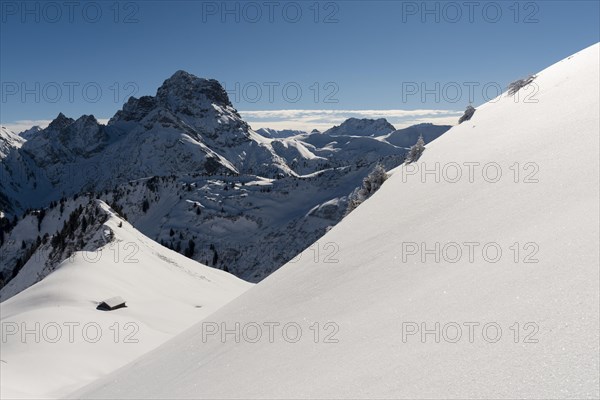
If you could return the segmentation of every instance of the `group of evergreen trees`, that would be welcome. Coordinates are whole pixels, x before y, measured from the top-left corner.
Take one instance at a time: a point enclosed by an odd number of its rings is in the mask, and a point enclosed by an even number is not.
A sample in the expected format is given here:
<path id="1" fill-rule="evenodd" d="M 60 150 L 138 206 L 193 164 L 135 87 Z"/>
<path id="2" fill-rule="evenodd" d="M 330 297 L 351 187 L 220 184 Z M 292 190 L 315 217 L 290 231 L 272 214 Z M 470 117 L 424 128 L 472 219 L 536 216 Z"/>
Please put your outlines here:
<path id="1" fill-rule="evenodd" d="M 196 244 L 193 238 L 189 239 L 186 247 L 182 252 L 182 248 L 181 243 L 184 238 L 182 231 L 178 234 L 179 239 L 174 245 L 174 241 L 172 240 L 168 243 L 161 239 L 160 242 L 161 245 L 184 255 L 189 258 L 193 258 L 197 251 L 196 248 Z M 219 260 L 219 257 L 215 246 L 212 243 L 208 249 L 213 252 L 212 262 L 212 266 L 216 266 Z M 176 234 L 173 228 L 170 228 L 169 233 L 170 238 L 174 238 Z M 206 260 L 206 264 L 208 265 L 208 260 Z"/>
<path id="2" fill-rule="evenodd" d="M 420 135 L 415 145 L 411 146 L 406 156 L 405 161 L 406 163 L 410 163 L 415 162 L 420 158 L 425 149 L 425 143 L 423 138 L 422 135 Z"/>
<path id="3" fill-rule="evenodd" d="M 20 256 L 16 259 L 15 264 L 11 269 L 5 270 L 3 274 L 0 274 L 0 287 L 2 287 L 16 276 L 24 266 L 36 252 L 40 246 L 45 244 L 50 240 L 50 250 L 49 257 L 54 257 L 63 253 L 67 250 L 68 255 L 63 254 L 61 258 L 67 258 L 71 253 L 82 249 L 85 244 L 82 237 L 91 225 L 98 223 L 102 223 L 106 220 L 106 216 L 103 216 L 99 207 L 95 206 L 90 199 L 90 203 L 85 207 L 81 205 L 73 210 L 69 216 L 64 222 L 62 228 L 50 237 L 47 232 L 41 237 L 39 234 L 35 240 L 30 242 L 22 241 Z M 41 230 L 41 224 L 46 214 L 46 209 L 29 211 L 31 215 L 36 215 L 37 219 L 38 230 Z M 2 219 L 1 224 L 7 224 L 7 219 Z M 50 205 L 55 208 L 58 204 L 55 203 Z M 0 232 L 4 232 L 5 225 L 2 230 L 0 228 Z"/>
<path id="4" fill-rule="evenodd" d="M 12 220 L 6 217 L 0 217 L 0 245 L 1 247 L 4 243 L 5 239 L 5 235 L 10 233 L 15 226 L 17 225 L 18 221 L 18 217 L 15 215 Z"/>
<path id="5" fill-rule="evenodd" d="M 388 177 L 385 170 L 381 164 L 377 164 L 373 171 L 370 172 L 363 180 L 362 186 L 354 191 L 349 197 L 346 215 L 348 214 L 357 207 L 379 189 Z"/>
<path id="6" fill-rule="evenodd" d="M 61 230 L 56 232 L 52 237 L 51 241 L 52 249 L 51 255 L 63 252 L 66 248 L 67 243 L 77 243 L 77 247 L 82 247 L 83 243 L 75 238 L 75 234 L 79 231 L 80 236 L 86 232 L 89 226 L 96 224 L 97 222 L 104 223 L 106 219 L 106 215 L 101 215 L 99 207 L 94 206 L 90 208 L 92 202 L 86 208 L 81 205 L 73 211 L 65 221 Z"/>

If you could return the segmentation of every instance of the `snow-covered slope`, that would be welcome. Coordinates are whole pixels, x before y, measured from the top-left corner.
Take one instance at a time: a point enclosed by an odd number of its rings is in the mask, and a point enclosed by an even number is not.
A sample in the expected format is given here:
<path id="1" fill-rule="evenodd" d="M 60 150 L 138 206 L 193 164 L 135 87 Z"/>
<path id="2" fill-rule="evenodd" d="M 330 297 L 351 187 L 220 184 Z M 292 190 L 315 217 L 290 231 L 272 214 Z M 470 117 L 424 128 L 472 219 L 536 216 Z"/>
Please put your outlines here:
<path id="1" fill-rule="evenodd" d="M 260 128 L 255 131 L 259 134 L 267 138 L 277 139 L 278 138 L 286 138 L 303 134 L 308 133 L 303 131 L 297 130 L 293 130 L 287 129 L 279 130 L 268 128 Z"/>
<path id="2" fill-rule="evenodd" d="M 9 130 L 9 129 L 3 126 L 0 126 L 0 159 L 3 159 L 7 155 L 11 148 L 20 148 L 25 141 L 23 138 Z"/>
<path id="3" fill-rule="evenodd" d="M 382 188 L 301 256 L 199 324 L 130 365 L 72 395 L 78 398 L 551 398 L 599 398 L 599 260 L 598 249 L 599 223 L 599 48 L 597 44 L 542 71 L 535 80 L 538 90 L 535 104 L 507 96 L 479 107 L 471 120 L 458 126 L 428 146 L 418 163 L 397 168 Z M 455 242 L 463 252 L 457 257 L 456 247 L 447 247 L 437 263 L 433 254 L 416 250 L 433 250 L 438 242 L 440 247 Z M 447 179 L 412 174 L 416 168 L 432 170 L 437 164 Z M 238 342 L 232 332 L 221 337 L 222 327 L 234 331 L 237 322 L 242 328 Z M 422 327 L 434 331 L 438 322 L 439 344 L 433 332 L 422 336 Z M 332 257 L 326 245 L 331 243 L 340 248 Z M 456 181 L 456 165 L 462 166 L 462 177 Z M 474 170 L 471 180 L 466 163 L 472 163 Z M 503 172 L 499 180 L 494 173 L 499 166 Z M 481 176 L 485 163 L 493 163 Z M 263 335 L 256 339 L 257 324 Z M 496 249 L 503 250 L 497 261 Z M 282 333 L 285 324 L 294 324 Z M 303 331 L 297 339 L 297 326 Z"/>
<path id="4" fill-rule="evenodd" d="M 0 217 L 4 216 L 6 210 L 13 207 L 15 203 L 14 199 L 10 199 L 7 195 L 12 188 L 12 178 L 8 177 L 14 173 L 14 169 L 19 169 L 18 167 L 8 168 L 6 163 L 10 159 L 19 159 L 18 155 L 19 150 L 26 141 L 26 140 L 14 133 L 4 126 L 0 126 Z"/>
<path id="5" fill-rule="evenodd" d="M 389 143 L 399 147 L 409 147 L 415 144 L 420 136 L 422 136 L 425 143 L 431 142 L 443 134 L 451 128 L 451 126 L 445 125 L 435 125 L 428 123 L 423 123 L 395 131 L 387 135 L 383 136 L 383 139 Z"/>
<path id="6" fill-rule="evenodd" d="M 33 210 L 26 214 L 14 224 L 15 221 L 0 220 L 7 225 L 8 233 L 3 229 L 0 233 L 0 301 L 3 301 L 41 280 L 55 269 L 63 261 L 71 255 L 74 251 L 83 250 L 95 251 L 103 242 L 103 237 L 98 233 L 106 219 L 106 214 L 97 207 L 93 196 L 80 196 L 75 199 L 69 200 L 62 199 L 43 210 Z M 85 217 L 85 223 L 81 222 Z M 66 227 L 71 223 L 71 227 Z"/>
<path id="7" fill-rule="evenodd" d="M 159 245 L 141 234 L 103 203 L 97 205 L 108 218 L 94 236 L 95 241 L 106 242 L 94 251 L 76 252 L 44 280 L 0 304 L 2 331 L 0 374 L 0 398 L 30 398 L 61 397 L 142 355 L 208 315 L 249 288 L 250 284 L 222 271 L 204 266 Z M 97 303 L 115 296 L 122 296 L 128 307 L 108 312 L 96 310 Z M 26 329 L 35 333 L 24 334 Z"/>

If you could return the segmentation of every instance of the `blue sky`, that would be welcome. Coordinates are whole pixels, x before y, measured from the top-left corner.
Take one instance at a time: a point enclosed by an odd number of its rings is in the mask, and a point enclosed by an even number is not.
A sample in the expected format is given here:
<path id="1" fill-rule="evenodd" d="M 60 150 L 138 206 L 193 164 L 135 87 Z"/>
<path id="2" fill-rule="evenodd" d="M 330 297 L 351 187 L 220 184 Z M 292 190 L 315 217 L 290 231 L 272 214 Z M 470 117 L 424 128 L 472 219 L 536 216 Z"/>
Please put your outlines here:
<path id="1" fill-rule="evenodd" d="M 322 128 L 352 116 L 384 116 L 397 126 L 423 121 L 452 122 L 470 101 L 478 105 L 492 98 L 511 81 L 535 72 L 600 40 L 599 1 L 480 1 L 468 2 L 352 1 L 243 2 L 201 1 L 112 1 L 34 2 L 2 1 L 0 37 L 1 122 L 16 130 L 34 123 L 44 124 L 61 112 L 75 118 L 83 114 L 93 114 L 100 119 L 109 119 L 129 96 L 153 95 L 162 82 L 179 69 L 224 82 L 234 104 L 254 127 Z"/>

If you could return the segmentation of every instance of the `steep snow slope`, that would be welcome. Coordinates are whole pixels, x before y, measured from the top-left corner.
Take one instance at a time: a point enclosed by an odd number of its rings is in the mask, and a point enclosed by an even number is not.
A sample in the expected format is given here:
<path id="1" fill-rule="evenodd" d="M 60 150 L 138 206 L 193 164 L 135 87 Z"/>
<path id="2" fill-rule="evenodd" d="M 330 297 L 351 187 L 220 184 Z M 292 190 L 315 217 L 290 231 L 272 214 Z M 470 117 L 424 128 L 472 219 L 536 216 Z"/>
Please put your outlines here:
<path id="1" fill-rule="evenodd" d="M 23 138 L 3 126 L 0 126 L 0 159 L 4 158 L 7 155 L 11 148 L 20 148 L 25 141 Z"/>
<path id="2" fill-rule="evenodd" d="M 534 82 L 538 85 L 537 104 L 505 96 L 479 107 L 472 119 L 454 128 L 428 146 L 417 165 L 399 167 L 380 190 L 321 239 L 321 243 L 203 321 L 155 351 L 72 396 L 90 398 L 570 398 L 599 398 L 598 248 L 599 222 L 599 45 L 595 45 L 544 70 Z M 482 162 L 470 181 L 466 167 L 459 182 L 407 176 L 417 166 L 429 169 L 468 162 Z M 442 246 L 448 243 L 479 242 L 470 261 L 468 248 L 463 246 L 460 258 L 451 247 L 438 263 L 430 253 L 411 255 L 407 242 L 434 248 L 437 241 Z M 482 178 L 483 164 L 494 162 L 502 168 L 503 175 L 495 184 Z M 434 335 L 403 335 L 425 321 L 427 330 L 440 323 L 440 341 L 436 344 Z M 234 335 L 206 334 L 224 324 L 231 331 L 237 322 L 247 328 L 236 343 Z M 326 243 L 338 244 L 337 263 L 325 263 Z M 295 344 L 296 328 L 287 329 L 287 342 L 282 335 L 283 325 L 292 322 L 301 327 L 303 335 Z M 497 243 L 504 253 L 496 263 L 495 247 L 482 256 L 485 243 Z M 516 241 L 520 250 L 517 263 L 510 248 Z M 519 161 L 517 182 L 509 168 Z M 262 327 L 262 336 L 254 343 L 256 328 L 255 323 Z M 318 343 L 314 343 L 315 322 L 320 322 Z M 268 323 L 280 323 L 269 335 Z M 458 325 L 463 335 L 454 344 Z M 467 323 L 475 323 L 471 339 Z M 503 330 L 497 342 L 496 326 Z M 485 178 L 495 180 L 492 169 Z M 315 263 L 316 247 L 322 252 Z M 525 170 L 527 162 L 536 163 Z"/>
<path id="3" fill-rule="evenodd" d="M 11 188 L 12 179 L 8 177 L 13 173 L 12 168 L 7 168 L 6 161 L 12 158 L 17 158 L 19 150 L 26 141 L 25 139 L 14 133 L 4 126 L 0 126 L 0 217 L 4 216 L 6 210 L 13 207 L 15 202 L 8 197 L 7 194 Z"/>
<path id="4" fill-rule="evenodd" d="M 2 329 L 0 376 L 1 398 L 24 398 L 61 397 L 142 355 L 206 316 L 247 289 L 250 285 L 224 272 L 206 267 L 161 246 L 139 233 L 129 224 L 114 214 L 104 203 L 99 203 L 109 217 L 94 239 L 107 241 L 98 251 L 77 252 L 44 280 L 0 304 Z M 123 296 L 128 307 L 109 312 L 96 310 L 97 303 L 114 296 Z M 23 336 L 25 329 L 33 332 Z"/>
<path id="5" fill-rule="evenodd" d="M 93 240 L 106 219 L 106 214 L 96 205 L 93 197 L 87 196 L 78 196 L 76 200 L 62 200 L 42 211 L 36 210 L 24 215 L 8 233 L 0 232 L 0 281 L 0 302 L 23 290 L 42 279 L 55 269 L 58 264 L 70 256 L 73 251 L 86 249 L 92 251 L 102 245 L 102 241 Z M 65 226 L 72 217 L 79 219 L 86 218 L 85 227 L 81 226 L 74 230 L 72 237 L 62 241 L 65 246 L 58 246 L 57 233 L 63 230 Z"/>

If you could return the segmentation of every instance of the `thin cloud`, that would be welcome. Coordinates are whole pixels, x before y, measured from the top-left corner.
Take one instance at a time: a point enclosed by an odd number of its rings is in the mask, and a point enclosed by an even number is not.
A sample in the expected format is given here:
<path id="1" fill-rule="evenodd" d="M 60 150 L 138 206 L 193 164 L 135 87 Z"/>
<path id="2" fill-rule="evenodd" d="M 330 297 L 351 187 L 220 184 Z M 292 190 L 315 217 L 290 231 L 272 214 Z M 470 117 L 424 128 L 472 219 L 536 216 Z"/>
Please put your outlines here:
<path id="1" fill-rule="evenodd" d="M 398 129 L 420 123 L 428 122 L 437 124 L 452 125 L 456 124 L 458 117 L 462 115 L 462 111 L 419 109 L 421 110 L 271 110 L 249 111 L 239 111 L 243 118 L 255 129 L 263 127 L 278 129 L 293 129 L 307 131 L 314 129 L 325 130 L 340 124 L 348 118 L 385 118 Z"/>
<path id="2" fill-rule="evenodd" d="M 398 129 L 421 123 L 427 122 L 442 125 L 455 125 L 463 111 L 425 109 L 413 110 L 311 110 L 291 109 L 289 110 L 274 110 L 240 111 L 240 115 L 254 129 L 265 128 L 309 131 L 316 129 L 323 131 L 340 124 L 348 118 L 369 118 L 373 119 L 384 118 Z M 45 128 L 53 120 L 20 120 L 1 124 L 17 134 L 36 125 Z M 97 119 L 101 123 L 106 124 L 109 119 Z"/>
<path id="3" fill-rule="evenodd" d="M 34 126 L 39 126 L 43 128 L 47 127 L 52 120 L 20 120 L 12 122 L 0 124 L 7 128 L 11 131 L 15 133 L 19 133 L 26 130 L 31 128 Z"/>

